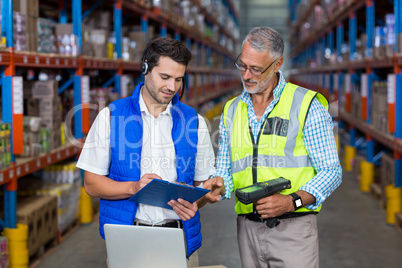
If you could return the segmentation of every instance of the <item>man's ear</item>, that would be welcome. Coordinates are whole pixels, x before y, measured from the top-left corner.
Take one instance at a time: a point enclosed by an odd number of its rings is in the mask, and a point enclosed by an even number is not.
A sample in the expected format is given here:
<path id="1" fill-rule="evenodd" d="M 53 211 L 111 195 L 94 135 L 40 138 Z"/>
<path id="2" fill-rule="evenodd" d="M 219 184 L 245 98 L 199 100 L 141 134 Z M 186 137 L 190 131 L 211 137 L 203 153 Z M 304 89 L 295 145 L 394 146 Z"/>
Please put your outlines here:
<path id="1" fill-rule="evenodd" d="M 283 56 L 282 56 L 280 57 L 279 57 L 275 64 L 274 69 L 275 73 L 276 71 L 277 73 L 283 64 Z"/>

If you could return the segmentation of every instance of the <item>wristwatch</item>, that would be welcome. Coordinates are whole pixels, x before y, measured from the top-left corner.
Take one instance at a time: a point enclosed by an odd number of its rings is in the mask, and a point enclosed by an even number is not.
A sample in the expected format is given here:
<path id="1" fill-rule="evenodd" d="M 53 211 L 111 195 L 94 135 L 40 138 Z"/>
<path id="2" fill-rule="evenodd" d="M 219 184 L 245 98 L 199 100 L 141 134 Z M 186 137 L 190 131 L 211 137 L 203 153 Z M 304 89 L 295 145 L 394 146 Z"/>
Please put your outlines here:
<path id="1" fill-rule="evenodd" d="M 293 203 L 295 210 L 297 210 L 302 207 L 303 207 L 302 199 L 301 198 L 298 194 L 294 193 L 289 194 L 291 195 L 293 199 Z"/>

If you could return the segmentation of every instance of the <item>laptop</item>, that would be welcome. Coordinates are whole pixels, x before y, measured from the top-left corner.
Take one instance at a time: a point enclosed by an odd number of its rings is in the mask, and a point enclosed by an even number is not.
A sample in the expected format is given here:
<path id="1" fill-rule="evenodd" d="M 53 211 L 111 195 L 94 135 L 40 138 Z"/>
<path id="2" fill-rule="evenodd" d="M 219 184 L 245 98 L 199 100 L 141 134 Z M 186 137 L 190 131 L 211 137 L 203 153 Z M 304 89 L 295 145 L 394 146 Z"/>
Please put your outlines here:
<path id="1" fill-rule="evenodd" d="M 108 258 L 109 268 L 129 268 L 133 267 L 138 268 L 159 268 L 163 267 L 168 268 L 187 268 L 184 237 L 184 233 L 182 229 L 178 228 L 152 227 L 128 225 L 104 224 L 106 246 Z"/>

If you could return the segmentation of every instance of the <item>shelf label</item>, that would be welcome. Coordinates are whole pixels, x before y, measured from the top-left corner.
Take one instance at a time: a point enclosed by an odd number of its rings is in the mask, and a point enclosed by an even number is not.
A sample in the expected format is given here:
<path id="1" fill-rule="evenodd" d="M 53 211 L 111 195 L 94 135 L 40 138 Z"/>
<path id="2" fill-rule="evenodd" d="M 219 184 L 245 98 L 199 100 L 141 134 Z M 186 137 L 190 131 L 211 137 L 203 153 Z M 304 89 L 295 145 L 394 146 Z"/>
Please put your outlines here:
<path id="1" fill-rule="evenodd" d="M 74 60 L 73 63 L 74 67 L 76 64 L 76 60 Z"/>
<path id="2" fill-rule="evenodd" d="M 50 63 L 50 59 L 48 58 L 46 58 L 46 64 L 49 65 Z"/>
<path id="3" fill-rule="evenodd" d="M 396 78 L 395 74 L 388 74 L 387 79 L 387 103 L 392 104 L 396 103 L 395 102 L 395 96 L 396 88 L 395 90 L 396 84 Z"/>
<path id="4" fill-rule="evenodd" d="M 368 75 L 366 74 L 362 74 L 361 77 L 361 97 L 366 98 L 368 95 Z"/>
<path id="5" fill-rule="evenodd" d="M 90 81 L 89 76 L 83 76 L 81 77 L 81 81 L 82 99 L 82 103 L 89 103 L 90 101 Z"/>
<path id="6" fill-rule="evenodd" d="M 38 168 L 41 166 L 41 163 L 40 159 L 37 159 L 36 164 Z"/>
<path id="7" fill-rule="evenodd" d="M 70 152 L 68 148 L 66 150 L 66 156 L 69 156 Z"/>
<path id="8" fill-rule="evenodd" d="M 3 173 L 0 173 L 0 182 L 3 182 L 4 181 L 4 177 Z"/>
<path id="9" fill-rule="evenodd" d="M 0 61 L 2 61 L 2 54 L 0 54 Z"/>
<path id="10" fill-rule="evenodd" d="M 39 64 L 39 58 L 37 56 L 35 59 L 36 64 Z"/>
<path id="11" fill-rule="evenodd" d="M 18 178 L 21 174 L 21 168 L 19 167 L 16 168 L 16 174 Z"/>
<path id="12" fill-rule="evenodd" d="M 351 93 L 351 76 L 350 74 L 346 74 L 345 77 L 345 92 L 347 93 Z"/>
<path id="13" fill-rule="evenodd" d="M 23 81 L 22 77 L 16 76 L 12 78 L 13 92 L 13 113 L 16 114 L 23 114 Z"/>
<path id="14" fill-rule="evenodd" d="M 66 65 L 68 65 L 68 60 L 66 58 L 64 61 L 65 66 Z"/>
<path id="15" fill-rule="evenodd" d="M 61 158 L 60 152 L 57 152 L 56 156 L 58 160 Z"/>
<path id="16" fill-rule="evenodd" d="M 29 171 L 29 164 L 25 164 L 25 172 L 28 173 Z"/>
<path id="17" fill-rule="evenodd" d="M 14 170 L 11 169 L 9 172 L 9 177 L 11 180 L 14 176 Z"/>
<path id="18" fill-rule="evenodd" d="M 47 162 L 48 164 L 51 163 L 51 156 L 49 154 L 47 157 Z"/>
<path id="19" fill-rule="evenodd" d="M 56 60 L 56 65 L 59 65 L 60 62 L 58 58 Z"/>
<path id="20" fill-rule="evenodd" d="M 23 57 L 23 62 L 26 64 L 28 61 L 28 57 L 26 56 Z"/>

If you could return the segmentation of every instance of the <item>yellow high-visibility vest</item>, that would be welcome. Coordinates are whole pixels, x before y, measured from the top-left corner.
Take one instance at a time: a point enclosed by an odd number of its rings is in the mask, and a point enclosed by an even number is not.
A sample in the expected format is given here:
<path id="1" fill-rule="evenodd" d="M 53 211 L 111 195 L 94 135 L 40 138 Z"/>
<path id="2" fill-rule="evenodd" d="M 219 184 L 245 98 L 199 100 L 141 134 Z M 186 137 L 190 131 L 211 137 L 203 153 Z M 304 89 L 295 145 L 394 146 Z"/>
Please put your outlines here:
<path id="1" fill-rule="evenodd" d="M 313 178 L 317 173 L 313 166 L 303 141 L 303 130 L 308 111 L 312 102 L 315 98 L 328 109 L 328 100 L 321 94 L 290 83 L 287 83 L 278 102 L 265 120 L 254 147 L 254 139 L 250 130 L 247 106 L 239 96 L 226 103 L 223 114 L 223 119 L 227 132 L 233 179 L 235 190 L 253 184 L 253 175 L 257 182 L 283 177 L 291 181 L 291 188 L 280 192 L 285 195 L 295 192 L 303 185 Z M 253 204 L 245 205 L 236 200 L 235 210 L 237 214 L 247 214 L 253 212 Z M 304 207 L 297 210 L 297 212 L 312 211 Z M 321 206 L 314 211 L 320 211 Z"/>

